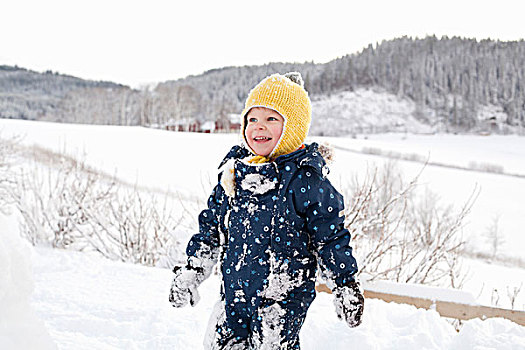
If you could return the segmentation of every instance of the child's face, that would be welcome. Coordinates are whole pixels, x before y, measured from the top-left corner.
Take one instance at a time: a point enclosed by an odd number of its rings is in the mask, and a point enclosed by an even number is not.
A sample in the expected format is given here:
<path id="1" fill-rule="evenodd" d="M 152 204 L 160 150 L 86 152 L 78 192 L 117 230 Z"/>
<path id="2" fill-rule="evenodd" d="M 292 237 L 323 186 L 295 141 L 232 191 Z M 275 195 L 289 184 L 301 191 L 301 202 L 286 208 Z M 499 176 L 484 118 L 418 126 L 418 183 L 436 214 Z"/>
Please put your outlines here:
<path id="1" fill-rule="evenodd" d="M 280 114 L 270 109 L 262 107 L 254 107 L 247 114 L 245 133 L 246 140 L 250 148 L 258 155 L 267 157 L 270 154 L 277 144 L 280 138 L 283 129 L 284 119 Z"/>

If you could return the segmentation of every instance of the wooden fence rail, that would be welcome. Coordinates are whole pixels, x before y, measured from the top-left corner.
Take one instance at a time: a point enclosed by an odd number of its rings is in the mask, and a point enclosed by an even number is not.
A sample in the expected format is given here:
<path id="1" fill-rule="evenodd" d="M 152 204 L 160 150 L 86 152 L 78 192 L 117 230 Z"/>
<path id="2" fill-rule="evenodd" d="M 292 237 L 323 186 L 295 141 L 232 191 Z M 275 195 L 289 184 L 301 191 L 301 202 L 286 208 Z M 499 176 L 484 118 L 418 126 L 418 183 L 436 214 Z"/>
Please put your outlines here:
<path id="1" fill-rule="evenodd" d="M 512 321 L 520 325 L 525 326 L 525 311 L 514 310 L 478 305 L 474 305 L 435 300 L 410 296 L 386 293 L 364 289 L 364 294 L 365 298 L 381 299 L 387 302 L 392 302 L 412 305 L 419 308 L 430 309 L 435 309 L 442 317 L 446 317 L 463 320 L 469 320 L 475 318 L 485 319 L 495 317 L 501 317 Z M 324 292 L 331 293 L 331 291 L 325 284 L 321 284 L 315 287 L 318 292 Z"/>

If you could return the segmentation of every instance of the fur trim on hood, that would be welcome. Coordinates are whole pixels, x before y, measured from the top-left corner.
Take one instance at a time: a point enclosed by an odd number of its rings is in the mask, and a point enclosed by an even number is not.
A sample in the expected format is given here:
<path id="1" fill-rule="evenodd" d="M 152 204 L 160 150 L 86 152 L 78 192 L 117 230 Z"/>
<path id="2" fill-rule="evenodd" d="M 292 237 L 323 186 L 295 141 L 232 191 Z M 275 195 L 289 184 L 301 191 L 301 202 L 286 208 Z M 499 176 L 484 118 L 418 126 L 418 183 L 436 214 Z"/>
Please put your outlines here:
<path id="1" fill-rule="evenodd" d="M 221 179 L 221 184 L 227 196 L 233 198 L 235 195 L 235 184 L 234 167 L 236 158 L 231 158 L 223 164 L 219 170 L 222 174 Z"/>
<path id="2" fill-rule="evenodd" d="M 319 144 L 318 151 L 324 159 L 326 163 L 327 167 L 328 166 L 332 165 L 335 159 L 335 151 L 334 147 L 327 142 L 323 142 L 322 144 Z"/>
<path id="3" fill-rule="evenodd" d="M 227 196 L 232 198 L 235 197 L 235 161 L 238 159 L 243 159 L 246 154 L 242 152 L 238 145 L 234 147 L 221 163 L 218 173 L 222 173 L 220 182 Z M 325 142 L 322 144 L 317 146 L 317 151 L 322 157 L 326 163 L 326 165 L 322 166 L 322 171 L 319 169 L 323 176 L 326 176 L 328 172 L 328 166 L 333 163 L 335 156 L 335 149 L 329 144 Z M 246 152 L 246 148 L 241 150 Z"/>

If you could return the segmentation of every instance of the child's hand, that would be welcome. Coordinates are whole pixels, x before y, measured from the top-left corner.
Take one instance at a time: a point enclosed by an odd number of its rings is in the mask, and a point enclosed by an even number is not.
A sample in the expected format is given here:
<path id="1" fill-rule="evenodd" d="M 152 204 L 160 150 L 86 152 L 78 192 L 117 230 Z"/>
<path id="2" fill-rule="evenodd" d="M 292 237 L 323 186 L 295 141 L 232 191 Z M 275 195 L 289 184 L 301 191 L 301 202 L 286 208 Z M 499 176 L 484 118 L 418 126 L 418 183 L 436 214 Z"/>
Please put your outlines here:
<path id="1" fill-rule="evenodd" d="M 334 288 L 333 293 L 335 297 L 334 302 L 336 308 L 336 312 L 339 319 L 344 319 L 351 328 L 360 326 L 364 307 L 364 298 L 360 289 L 359 282 L 350 282 L 348 285 Z"/>
<path id="2" fill-rule="evenodd" d="M 173 307 L 177 307 L 177 308 L 186 306 L 188 303 L 192 306 L 196 305 L 200 298 L 197 289 L 197 287 L 200 283 L 202 272 L 202 268 L 194 268 L 187 266 L 177 266 L 172 270 L 175 274 L 170 291 L 169 300 Z"/>

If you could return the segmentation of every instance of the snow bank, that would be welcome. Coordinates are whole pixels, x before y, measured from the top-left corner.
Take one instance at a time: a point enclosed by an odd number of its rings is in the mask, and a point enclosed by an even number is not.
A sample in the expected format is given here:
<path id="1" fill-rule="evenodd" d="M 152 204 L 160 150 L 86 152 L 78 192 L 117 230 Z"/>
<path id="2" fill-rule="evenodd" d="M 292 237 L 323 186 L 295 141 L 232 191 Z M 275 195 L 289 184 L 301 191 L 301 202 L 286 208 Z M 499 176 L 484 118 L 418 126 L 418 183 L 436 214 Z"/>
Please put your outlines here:
<path id="1" fill-rule="evenodd" d="M 28 245 L 19 237 L 15 219 L 0 214 L 0 229 L 1 233 L 0 248 L 0 349 L 4 350 L 17 349 L 56 349 L 56 348 L 43 323 L 35 314 L 29 300 L 33 290 L 33 284 L 30 260 L 30 251 Z"/>
<path id="2" fill-rule="evenodd" d="M 519 327 L 513 322 L 503 319 L 493 319 L 492 322 L 483 321 L 479 319 L 474 319 L 464 324 L 459 336 L 455 337 L 449 347 L 449 349 L 465 349 L 484 350 L 488 349 L 507 350 L 512 350 L 525 349 L 525 327 Z"/>

